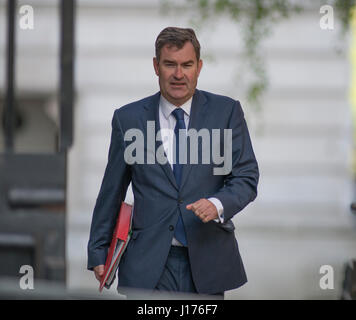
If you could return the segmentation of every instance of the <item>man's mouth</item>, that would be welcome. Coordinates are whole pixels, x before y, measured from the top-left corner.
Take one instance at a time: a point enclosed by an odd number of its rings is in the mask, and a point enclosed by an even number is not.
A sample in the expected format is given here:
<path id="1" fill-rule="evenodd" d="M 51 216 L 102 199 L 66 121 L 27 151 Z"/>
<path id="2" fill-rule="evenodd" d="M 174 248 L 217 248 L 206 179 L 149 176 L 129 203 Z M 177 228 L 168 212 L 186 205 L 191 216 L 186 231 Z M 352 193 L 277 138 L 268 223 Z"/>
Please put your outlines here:
<path id="1" fill-rule="evenodd" d="M 171 82 L 171 84 L 170 82 L 171 86 L 176 87 L 181 87 L 185 86 L 185 83 L 175 82 Z"/>

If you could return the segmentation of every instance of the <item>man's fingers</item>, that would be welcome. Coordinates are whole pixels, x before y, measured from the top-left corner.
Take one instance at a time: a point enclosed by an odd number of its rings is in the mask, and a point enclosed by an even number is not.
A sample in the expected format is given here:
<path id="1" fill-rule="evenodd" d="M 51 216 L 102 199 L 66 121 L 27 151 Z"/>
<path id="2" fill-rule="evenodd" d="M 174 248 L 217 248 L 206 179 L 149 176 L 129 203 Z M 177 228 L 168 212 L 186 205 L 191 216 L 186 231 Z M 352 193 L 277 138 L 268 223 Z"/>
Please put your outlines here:
<path id="1" fill-rule="evenodd" d="M 99 265 L 94 268 L 94 269 L 99 275 L 103 275 L 104 271 L 104 265 Z"/>
<path id="2" fill-rule="evenodd" d="M 204 199 L 201 199 L 193 203 L 187 205 L 186 208 L 189 210 L 191 210 L 195 212 L 204 204 Z"/>
<path id="3" fill-rule="evenodd" d="M 205 223 L 210 221 L 211 220 L 210 216 L 209 211 L 200 210 L 198 209 L 195 213 L 197 217 L 199 217 L 204 223 L 205 221 Z"/>
<path id="4" fill-rule="evenodd" d="M 202 214 L 200 217 L 204 223 L 206 223 L 213 219 L 211 215 L 209 214 Z"/>
<path id="5" fill-rule="evenodd" d="M 206 223 L 216 218 L 217 214 L 216 211 L 215 213 L 216 209 L 214 206 L 209 200 L 205 199 L 201 199 L 193 203 L 187 205 L 186 207 L 188 210 L 192 210 L 196 216 L 200 218 L 202 222 Z"/>
<path id="6" fill-rule="evenodd" d="M 201 220 L 205 223 L 206 223 L 210 221 L 211 219 L 209 217 L 205 217 L 205 218 Z"/>
<path id="7" fill-rule="evenodd" d="M 189 204 L 185 207 L 189 210 L 195 211 L 197 207 L 196 206 L 196 201 L 195 203 Z"/>
<path id="8" fill-rule="evenodd" d="M 104 265 L 99 265 L 95 267 L 94 268 L 94 272 L 95 276 L 98 281 L 101 281 L 101 277 L 103 276 L 104 272 Z"/>

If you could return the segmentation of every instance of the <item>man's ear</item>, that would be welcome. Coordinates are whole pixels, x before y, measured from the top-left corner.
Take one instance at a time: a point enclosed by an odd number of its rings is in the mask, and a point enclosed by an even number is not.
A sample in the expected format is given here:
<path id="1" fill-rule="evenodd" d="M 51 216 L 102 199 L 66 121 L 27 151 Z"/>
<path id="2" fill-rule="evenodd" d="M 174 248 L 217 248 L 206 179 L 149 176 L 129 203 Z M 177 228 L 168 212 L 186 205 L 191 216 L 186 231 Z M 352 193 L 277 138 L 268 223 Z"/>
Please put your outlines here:
<path id="1" fill-rule="evenodd" d="M 158 77 L 159 73 L 159 68 L 158 64 L 159 64 L 156 57 L 154 57 L 153 60 L 153 64 L 155 71 L 155 72 Z"/>
<path id="2" fill-rule="evenodd" d="M 203 61 L 201 58 L 198 62 L 198 77 L 199 75 L 203 65 Z"/>

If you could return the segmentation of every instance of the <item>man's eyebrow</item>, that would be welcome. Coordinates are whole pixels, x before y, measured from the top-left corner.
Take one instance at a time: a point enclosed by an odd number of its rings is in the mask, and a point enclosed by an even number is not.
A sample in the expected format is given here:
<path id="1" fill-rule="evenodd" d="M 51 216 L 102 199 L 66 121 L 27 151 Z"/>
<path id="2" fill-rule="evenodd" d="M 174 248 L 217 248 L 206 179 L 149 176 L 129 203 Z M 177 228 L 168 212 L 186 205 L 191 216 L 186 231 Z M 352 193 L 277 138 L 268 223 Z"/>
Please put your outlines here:
<path id="1" fill-rule="evenodd" d="M 165 63 L 176 63 L 176 62 L 171 60 L 165 59 L 162 61 Z"/>
<path id="2" fill-rule="evenodd" d="M 165 59 L 164 58 L 163 63 L 172 63 L 176 64 L 176 61 L 168 60 L 169 59 Z M 192 60 L 188 60 L 190 61 L 186 61 L 181 64 L 187 64 L 194 63 L 194 61 Z"/>

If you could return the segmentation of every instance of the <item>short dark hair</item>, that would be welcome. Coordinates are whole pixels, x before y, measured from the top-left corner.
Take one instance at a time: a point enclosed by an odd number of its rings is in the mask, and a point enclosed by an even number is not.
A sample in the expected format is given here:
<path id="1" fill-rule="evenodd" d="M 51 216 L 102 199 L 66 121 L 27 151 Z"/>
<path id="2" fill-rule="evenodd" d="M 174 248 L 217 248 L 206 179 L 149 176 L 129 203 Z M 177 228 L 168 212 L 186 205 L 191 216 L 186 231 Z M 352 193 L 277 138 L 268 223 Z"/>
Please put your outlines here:
<path id="1" fill-rule="evenodd" d="M 199 61 L 200 57 L 200 44 L 197 38 L 193 29 L 189 28 L 167 27 L 160 32 L 156 40 L 155 44 L 155 48 L 156 58 L 159 63 L 161 50 L 167 43 L 171 46 L 175 46 L 179 49 L 181 49 L 187 41 L 191 42 L 195 50 L 197 61 Z"/>

